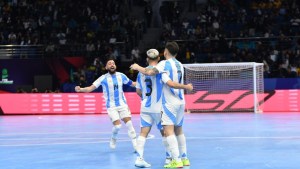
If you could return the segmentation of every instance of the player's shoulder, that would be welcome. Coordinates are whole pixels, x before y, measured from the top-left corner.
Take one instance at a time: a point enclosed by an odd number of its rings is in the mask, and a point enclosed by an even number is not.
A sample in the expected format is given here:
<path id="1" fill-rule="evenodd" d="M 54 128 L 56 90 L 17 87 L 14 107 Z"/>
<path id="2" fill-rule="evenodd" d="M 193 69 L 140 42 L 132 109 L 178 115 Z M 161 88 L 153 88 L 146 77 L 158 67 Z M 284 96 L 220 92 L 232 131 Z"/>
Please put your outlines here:
<path id="1" fill-rule="evenodd" d="M 167 61 L 168 60 L 162 60 L 157 64 L 165 64 Z"/>
<path id="2" fill-rule="evenodd" d="M 124 73 L 120 72 L 116 72 L 116 75 L 126 75 Z"/>
<path id="3" fill-rule="evenodd" d="M 137 78 L 145 78 L 146 74 L 145 76 L 144 74 L 139 72 L 137 75 Z"/>
<path id="4" fill-rule="evenodd" d="M 123 76 L 127 77 L 124 73 L 120 72 L 116 72 L 116 76 L 120 76 L 125 77 Z"/>
<path id="5" fill-rule="evenodd" d="M 180 63 L 181 65 L 181 62 L 176 58 L 174 57 L 167 60 L 170 62 Z"/>
<path id="6" fill-rule="evenodd" d="M 107 78 L 109 75 L 109 73 L 106 73 L 102 75 L 98 78 L 102 79 Z"/>

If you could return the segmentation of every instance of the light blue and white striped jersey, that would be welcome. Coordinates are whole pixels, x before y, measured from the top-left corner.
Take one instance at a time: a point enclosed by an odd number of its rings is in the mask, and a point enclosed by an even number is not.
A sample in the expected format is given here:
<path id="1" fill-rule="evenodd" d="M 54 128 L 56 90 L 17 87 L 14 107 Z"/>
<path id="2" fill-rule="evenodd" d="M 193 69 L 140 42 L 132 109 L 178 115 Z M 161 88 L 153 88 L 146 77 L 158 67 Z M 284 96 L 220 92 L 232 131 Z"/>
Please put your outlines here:
<path id="1" fill-rule="evenodd" d="M 175 58 L 169 58 L 171 59 L 160 61 L 156 67 L 157 69 L 160 73 L 166 72 L 170 79 L 171 80 L 178 83 L 183 84 L 185 83 L 183 82 L 184 76 L 184 69 L 182 64 Z M 184 89 L 177 89 L 171 88 L 165 84 L 164 86 L 163 84 L 163 95 L 162 102 L 163 104 L 167 103 L 172 104 L 177 104 L 177 105 L 181 104 L 185 104 L 184 93 Z M 165 83 L 168 81 L 163 78 L 163 82 Z"/>
<path id="2" fill-rule="evenodd" d="M 162 78 L 162 74 L 158 74 L 154 76 L 148 76 L 141 73 L 139 73 L 137 77 L 136 83 L 136 88 L 141 90 L 142 91 L 142 95 L 141 112 L 156 113 L 160 113 L 162 105 L 162 93 L 163 85 Z M 152 66 L 148 66 L 148 68 L 154 67 Z M 164 74 L 167 76 L 165 73 Z"/>
<path id="3" fill-rule="evenodd" d="M 118 72 L 116 72 L 116 73 L 112 75 L 108 73 L 105 74 L 101 76 L 94 82 L 93 81 L 93 85 L 97 88 L 101 85 L 102 85 L 103 91 L 103 95 L 105 99 L 107 108 L 117 107 L 127 105 L 126 99 L 124 95 L 123 88 L 123 84 L 130 85 L 132 84 L 132 82 L 125 74 Z"/>

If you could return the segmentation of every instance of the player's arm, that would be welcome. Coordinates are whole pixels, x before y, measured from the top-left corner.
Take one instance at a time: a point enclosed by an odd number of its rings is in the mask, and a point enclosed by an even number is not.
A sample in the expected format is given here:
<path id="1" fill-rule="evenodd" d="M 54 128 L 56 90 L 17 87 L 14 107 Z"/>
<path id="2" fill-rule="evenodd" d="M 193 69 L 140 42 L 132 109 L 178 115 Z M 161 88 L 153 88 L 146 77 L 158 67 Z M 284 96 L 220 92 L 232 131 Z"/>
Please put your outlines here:
<path id="1" fill-rule="evenodd" d="M 141 89 L 137 88 L 136 89 L 136 93 L 141 97 L 142 97 L 142 93 Z"/>
<path id="2" fill-rule="evenodd" d="M 159 73 L 159 70 L 158 69 L 154 67 L 155 68 L 146 68 L 142 67 L 135 63 L 136 64 L 132 64 L 130 67 L 131 69 L 136 70 L 143 74 L 151 76 L 155 75 Z"/>
<path id="3" fill-rule="evenodd" d="M 168 80 L 166 83 L 169 87 L 177 89 L 184 89 L 190 91 L 194 90 L 193 89 L 193 85 L 191 83 L 187 84 L 182 84 L 175 82 L 171 80 Z"/>
<path id="4" fill-rule="evenodd" d="M 190 91 L 194 90 L 193 89 L 193 85 L 191 83 L 187 84 L 183 84 L 176 82 L 172 81 L 169 76 L 165 73 L 162 74 L 162 79 L 164 83 L 168 85 L 170 87 L 176 89 L 184 89 Z"/>
<path id="5" fill-rule="evenodd" d="M 132 82 L 131 86 L 134 87 L 136 87 L 136 82 Z"/>
<path id="6" fill-rule="evenodd" d="M 87 93 L 94 91 L 96 88 L 96 86 L 92 85 L 91 86 L 82 88 L 80 86 L 76 86 L 75 89 L 76 92 L 80 92 Z"/>
<path id="7" fill-rule="evenodd" d="M 136 86 L 136 82 L 133 81 L 129 79 L 126 75 L 122 73 L 121 75 L 123 83 L 124 84 L 129 86 L 134 87 Z"/>
<path id="8" fill-rule="evenodd" d="M 142 98 L 141 82 L 141 77 L 142 79 L 141 74 L 142 73 L 138 73 L 136 81 L 136 87 L 135 85 L 136 89 L 136 93 Z"/>
<path id="9" fill-rule="evenodd" d="M 103 74 L 101 77 L 99 77 L 96 81 L 95 80 L 91 86 L 82 88 L 80 86 L 76 86 L 75 89 L 76 92 L 79 92 L 88 93 L 93 91 L 100 86 L 104 78 Z"/>

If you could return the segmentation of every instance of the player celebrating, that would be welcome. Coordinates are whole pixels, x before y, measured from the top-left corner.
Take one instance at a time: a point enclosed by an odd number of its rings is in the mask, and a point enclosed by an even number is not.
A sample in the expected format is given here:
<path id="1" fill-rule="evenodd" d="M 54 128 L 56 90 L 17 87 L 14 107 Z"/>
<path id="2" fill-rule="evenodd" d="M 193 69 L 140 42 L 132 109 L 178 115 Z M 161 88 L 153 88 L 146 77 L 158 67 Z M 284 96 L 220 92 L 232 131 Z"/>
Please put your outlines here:
<path id="1" fill-rule="evenodd" d="M 112 132 L 112 136 L 110 142 L 110 147 L 115 150 L 116 145 L 116 141 L 118 132 L 121 128 L 121 118 L 126 125 L 128 130 L 128 134 L 131 139 L 134 148 L 136 151 L 136 133 L 131 120 L 131 113 L 126 102 L 123 90 L 123 84 L 128 85 L 135 86 L 136 83 L 131 81 L 127 76 L 120 72 L 116 72 L 116 68 L 117 68 L 113 59 L 109 59 L 106 64 L 106 70 L 109 72 L 101 76 L 89 87 L 81 88 L 78 86 L 74 87 L 76 92 L 91 92 L 97 88 L 102 84 L 104 99 L 105 97 L 107 111 L 110 118 L 113 124 Z"/>
<path id="2" fill-rule="evenodd" d="M 162 105 L 163 105 L 161 121 L 163 126 L 170 152 L 173 159 L 170 163 L 164 166 L 166 168 L 179 168 L 185 166 L 189 166 L 190 162 L 187 157 L 186 140 L 182 128 L 184 112 L 185 104 L 184 95 L 184 91 L 181 89 L 173 89 L 166 85 L 163 85 Z M 144 68 L 136 64 L 131 65 L 131 69 L 137 70 L 142 73 L 146 75 L 154 75 L 160 73 L 166 72 L 172 81 L 183 84 L 183 80 L 184 70 L 182 64 L 175 58 L 179 50 L 179 45 L 175 42 L 168 42 L 165 47 L 164 54 L 166 60 L 160 62 L 156 67 L 152 68 Z"/>
<path id="3" fill-rule="evenodd" d="M 163 85 L 162 81 L 171 87 L 185 89 L 190 90 L 194 89 L 193 88 L 192 84 L 185 85 L 177 83 L 172 81 L 166 73 L 160 74 L 153 76 L 146 76 L 140 73 L 139 72 L 137 79 L 137 86 L 136 84 L 137 93 L 142 97 L 141 112 L 141 130 L 140 135 L 137 140 L 137 154 L 138 156 L 135 162 L 135 166 L 143 168 L 146 167 L 151 167 L 151 165 L 145 161 L 144 161 L 143 157 L 144 147 L 146 140 L 146 138 L 150 131 L 154 122 L 157 126 L 161 133 L 163 137 L 163 142 L 166 148 L 166 156 L 167 154 L 166 162 L 168 163 L 170 156 L 167 150 L 168 145 L 164 136 L 161 124 L 161 116 L 160 112 L 162 107 L 162 94 L 161 96 Z M 147 61 L 149 65 L 148 68 L 151 68 L 156 66 L 159 60 L 159 52 L 155 49 L 151 49 L 147 51 Z"/>

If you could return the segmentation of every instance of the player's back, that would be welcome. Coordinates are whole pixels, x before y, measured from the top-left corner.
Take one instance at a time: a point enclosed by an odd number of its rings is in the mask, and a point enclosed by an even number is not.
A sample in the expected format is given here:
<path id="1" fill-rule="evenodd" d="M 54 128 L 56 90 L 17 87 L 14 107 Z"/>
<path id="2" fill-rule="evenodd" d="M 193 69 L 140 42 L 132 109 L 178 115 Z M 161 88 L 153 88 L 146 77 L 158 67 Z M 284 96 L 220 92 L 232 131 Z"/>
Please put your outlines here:
<path id="1" fill-rule="evenodd" d="M 138 76 L 137 81 L 137 85 L 136 87 L 140 89 L 142 92 L 142 98 L 141 111 L 144 112 L 156 113 L 160 113 L 162 104 L 161 100 L 162 98 L 162 90 L 163 86 L 162 79 L 162 75 L 160 74 L 158 74 L 154 76 L 150 76 L 144 75 L 141 73 L 139 73 Z M 149 66 L 147 67 L 151 67 L 153 66 Z"/>
<path id="2" fill-rule="evenodd" d="M 184 69 L 182 63 L 180 62 L 175 58 L 172 58 L 165 61 L 165 67 L 164 69 L 171 80 L 178 83 L 183 84 L 184 82 L 183 83 L 184 76 L 183 78 L 184 73 Z M 171 88 L 165 84 L 163 88 L 163 105 L 164 103 L 179 104 L 185 104 L 184 95 L 184 90 L 182 89 L 177 89 Z"/>

